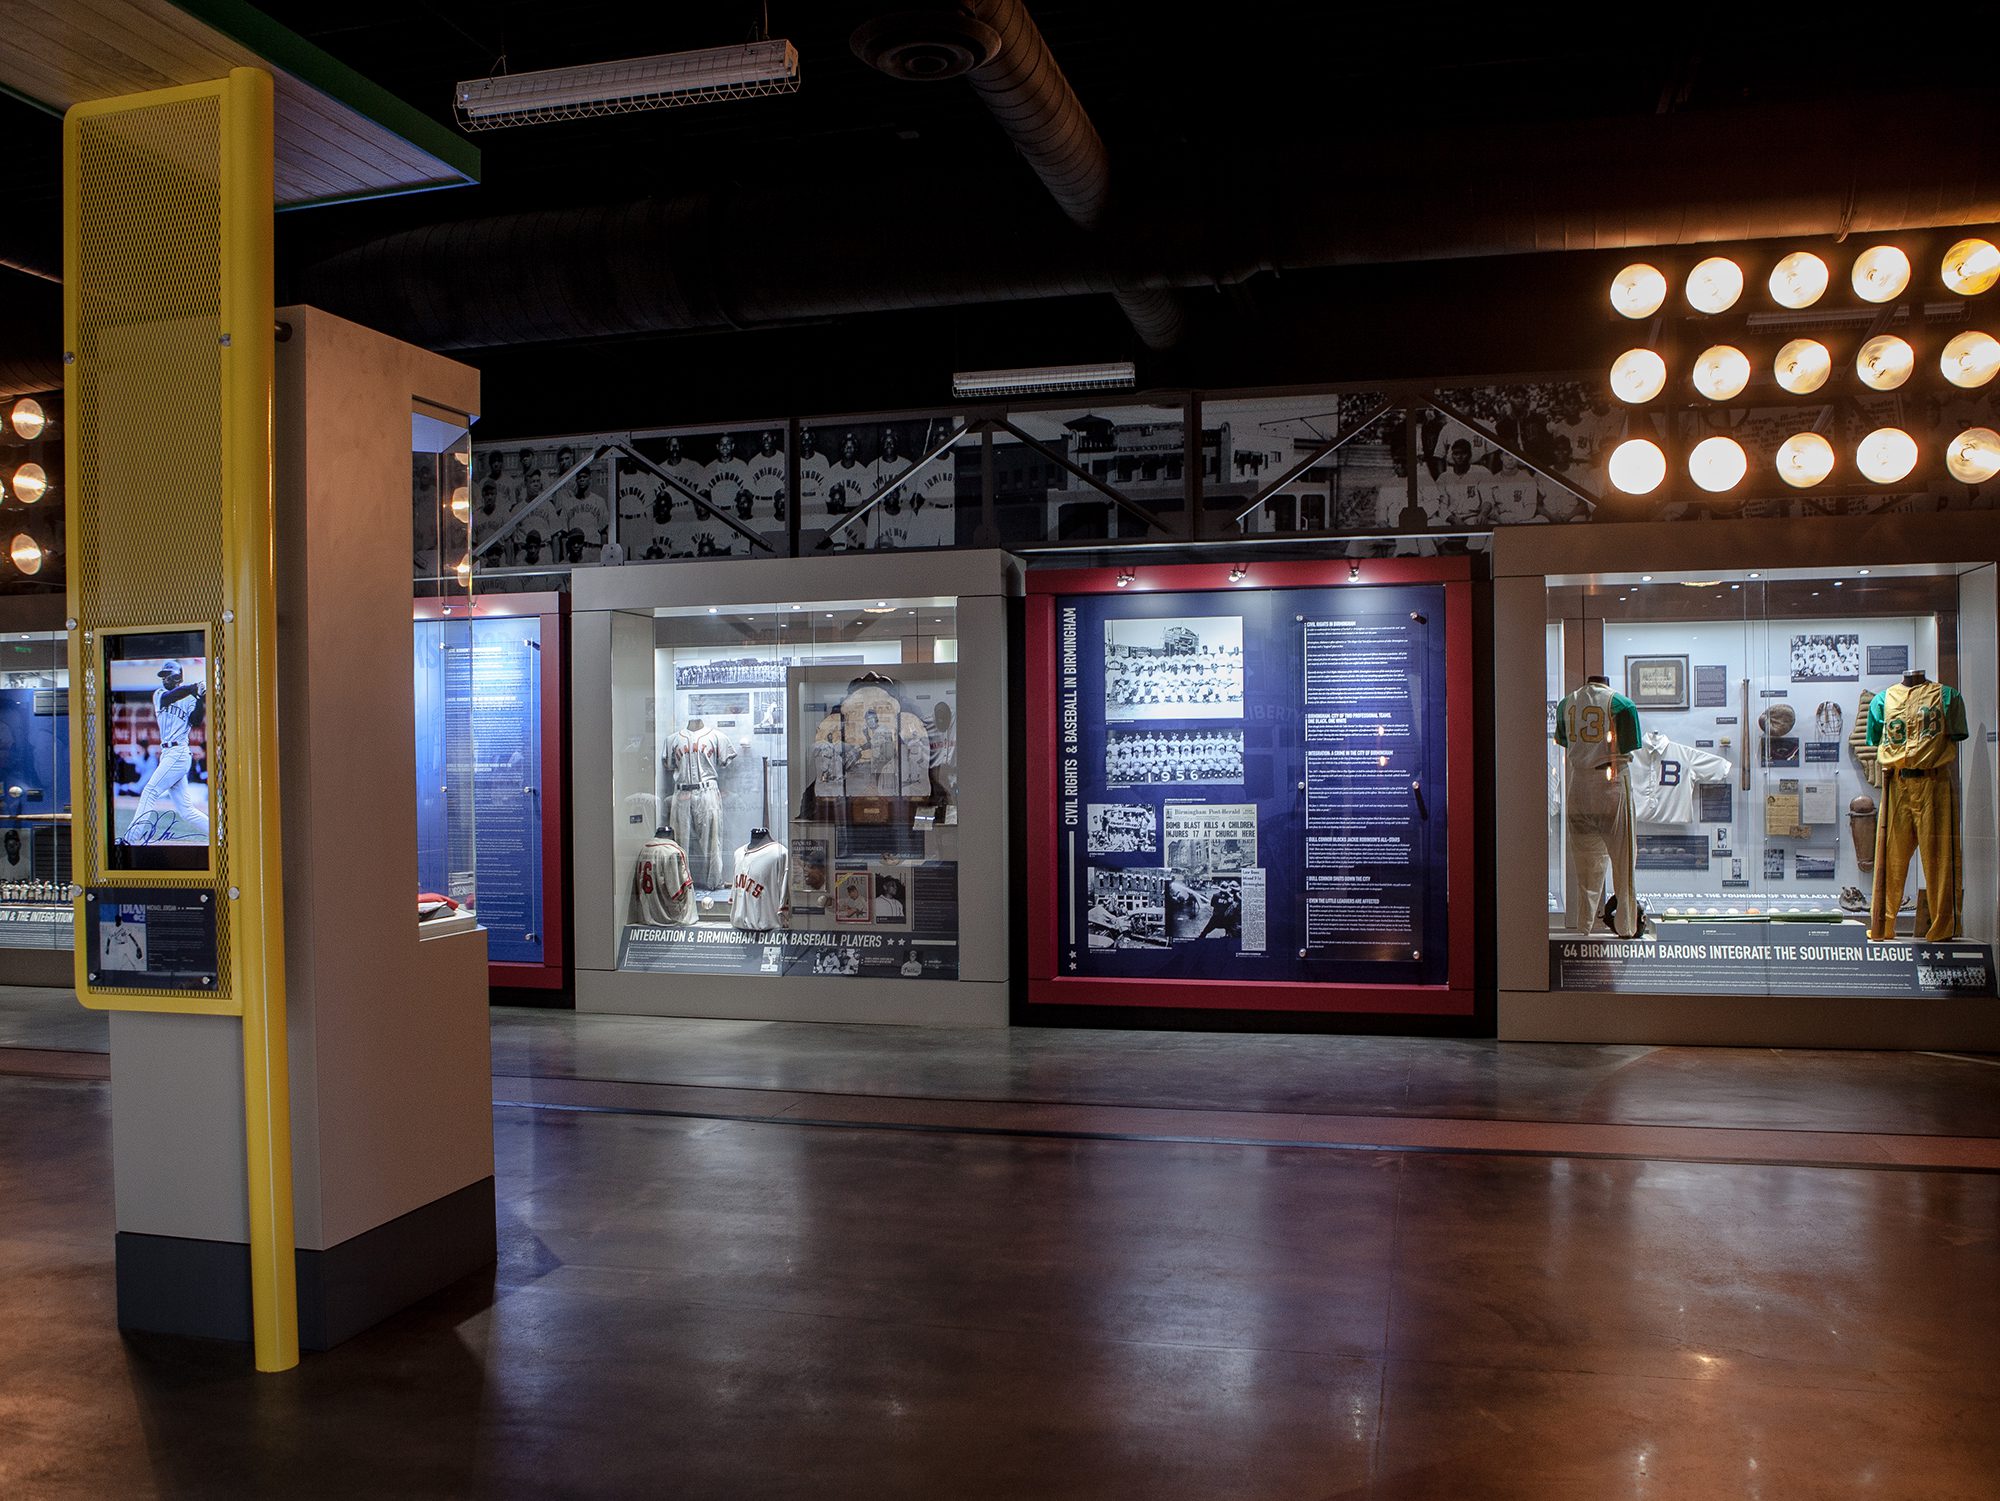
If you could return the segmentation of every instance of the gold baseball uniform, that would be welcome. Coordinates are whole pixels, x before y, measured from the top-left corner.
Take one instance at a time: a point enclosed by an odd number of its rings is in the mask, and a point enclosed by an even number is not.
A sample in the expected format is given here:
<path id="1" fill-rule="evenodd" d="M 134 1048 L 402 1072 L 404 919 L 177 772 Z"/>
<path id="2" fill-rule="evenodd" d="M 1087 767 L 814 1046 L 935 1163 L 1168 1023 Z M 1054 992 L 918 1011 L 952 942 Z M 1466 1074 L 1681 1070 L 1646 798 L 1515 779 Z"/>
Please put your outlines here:
<path id="1" fill-rule="evenodd" d="M 1955 777 L 1957 743 L 1969 735 L 1963 699 L 1953 688 L 1927 680 L 1892 685 L 1869 703 L 1867 737 L 1884 777 L 1884 803 L 1878 823 L 1870 938 L 1880 941 L 1893 939 L 1912 856 L 1919 858 L 1929 901 L 1929 927 L 1920 937 L 1929 942 L 1946 941 L 1956 934 L 1962 897 L 1962 860 Z"/>

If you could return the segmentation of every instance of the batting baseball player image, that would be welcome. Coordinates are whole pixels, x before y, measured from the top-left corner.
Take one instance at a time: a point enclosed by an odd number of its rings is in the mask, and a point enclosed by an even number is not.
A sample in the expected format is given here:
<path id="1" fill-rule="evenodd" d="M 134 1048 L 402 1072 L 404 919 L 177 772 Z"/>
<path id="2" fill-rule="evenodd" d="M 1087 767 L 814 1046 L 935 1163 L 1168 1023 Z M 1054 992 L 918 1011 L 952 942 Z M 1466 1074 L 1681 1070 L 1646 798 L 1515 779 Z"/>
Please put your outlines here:
<path id="1" fill-rule="evenodd" d="M 206 685 L 186 682 L 181 662 L 169 659 L 157 671 L 161 686 L 152 693 L 153 714 L 160 731 L 161 748 L 159 761 L 140 794 L 138 806 L 120 842 L 132 846 L 173 843 L 206 843 L 211 829 L 204 806 L 196 800 L 188 783 L 193 761 L 189 735 L 194 718 L 205 703 Z M 187 825 L 193 836 L 176 833 L 175 820 Z"/>

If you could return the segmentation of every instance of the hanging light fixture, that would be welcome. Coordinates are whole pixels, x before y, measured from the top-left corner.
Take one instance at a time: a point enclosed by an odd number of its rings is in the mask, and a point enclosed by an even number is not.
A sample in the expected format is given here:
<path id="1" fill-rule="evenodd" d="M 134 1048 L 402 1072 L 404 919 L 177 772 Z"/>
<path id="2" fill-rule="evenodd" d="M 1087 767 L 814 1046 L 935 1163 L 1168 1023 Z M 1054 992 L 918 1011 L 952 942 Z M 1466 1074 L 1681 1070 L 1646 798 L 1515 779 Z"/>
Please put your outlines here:
<path id="1" fill-rule="evenodd" d="M 1688 467 L 1690 476 L 1701 488 L 1712 493 L 1721 493 L 1733 488 L 1742 481 L 1747 471 L 1747 458 L 1743 449 L 1734 439 L 1719 435 L 1708 438 L 1697 444 L 1690 454 Z"/>
<path id="2" fill-rule="evenodd" d="M 1714 314 L 1726 311 L 1738 301 L 1744 288 L 1744 277 L 1740 266 L 1728 257 L 1716 256 L 1702 260 L 1690 272 L 1685 285 L 1686 296 L 1690 305 L 1700 312 Z"/>
<path id="3" fill-rule="evenodd" d="M 1908 342 L 1896 335 L 1882 334 L 1867 340 L 1858 351 L 1856 359 L 1856 373 L 1861 382 L 1872 390 L 1887 391 L 1901 387 L 1913 373 L 1915 362 L 1914 350 Z"/>
<path id="4" fill-rule="evenodd" d="M 14 497 L 24 504 L 32 505 L 41 500 L 48 490 L 46 471 L 38 463 L 28 462 L 18 467 L 13 474 L 11 489 Z"/>
<path id="5" fill-rule="evenodd" d="M 1914 469 L 1918 456 L 1918 446 L 1907 432 L 1895 427 L 1884 427 L 1875 430 L 1862 439 L 1857 449 L 1856 464 L 1866 478 L 1877 484 L 1893 483 L 1903 479 Z"/>
<path id="6" fill-rule="evenodd" d="M 1663 390 L 1666 378 L 1666 368 L 1663 360 L 1656 352 L 1645 348 L 1634 348 L 1623 353 L 1613 363 L 1610 374 L 1610 382 L 1614 395 L 1628 404 L 1639 404 L 1653 400 Z"/>
<path id="7" fill-rule="evenodd" d="M 1956 335 L 1945 345 L 1940 358 L 1941 372 L 1954 386 L 1969 389 L 1985 385 L 2000 371 L 2000 341 L 1980 330 L 1967 330 Z"/>
<path id="8" fill-rule="evenodd" d="M 1693 384 L 1699 393 L 1710 400 L 1725 401 L 1736 397 L 1746 388 L 1750 373 L 1750 363 L 1743 351 L 1731 345 L 1721 344 L 1706 349 L 1696 360 L 1692 375 Z"/>
<path id="9" fill-rule="evenodd" d="M 1865 251 L 1855 261 L 1851 276 L 1852 286 L 1857 296 L 1870 303 L 1885 303 L 1902 294 L 1909 284 L 1912 269 L 1907 255 L 1897 246 L 1880 244 Z"/>
<path id="10" fill-rule="evenodd" d="M 1667 279 L 1656 267 L 1644 262 L 1626 265 L 1611 282 L 1610 299 L 1615 311 L 1629 319 L 1642 319 L 1652 316 L 1664 303 L 1667 293 Z"/>
<path id="11" fill-rule="evenodd" d="M 1778 450 L 1776 465 L 1780 477 L 1788 484 L 1796 488 L 1809 488 L 1823 482 L 1831 472 L 1835 461 L 1834 451 L 1828 439 L 1815 432 L 1803 432 L 1788 438 Z"/>
<path id="12" fill-rule="evenodd" d="M 1783 257 L 1772 271 L 1768 284 L 1771 295 L 1780 306 L 1790 309 L 1802 309 L 1818 301 L 1829 285 L 1830 276 L 1826 261 L 1810 251 L 1797 251 Z"/>
<path id="13" fill-rule="evenodd" d="M 1667 468 L 1665 456 L 1659 446 L 1649 440 L 1634 438 L 1622 442 L 1612 451 L 1608 463 L 1608 471 L 1612 484 L 1623 493 L 1634 495 L 1649 494 L 1663 482 Z"/>
<path id="14" fill-rule="evenodd" d="M 1975 296 L 1992 288 L 2000 279 L 2000 248 L 1985 238 L 1969 237 L 1956 242 L 1945 252 L 1941 267 L 1942 279 L 1949 290 L 1963 296 Z"/>
<path id="15" fill-rule="evenodd" d="M 2000 433 L 1989 427 L 1980 426 L 1967 429 L 1953 439 L 1947 454 L 1947 467 L 1953 478 L 1968 484 L 1980 484 L 1992 479 L 2000 472 Z"/>
<path id="16" fill-rule="evenodd" d="M 1774 362 L 1774 375 L 1779 385 L 1788 392 L 1797 395 L 1809 394 L 1824 385 L 1830 374 L 1832 365 L 1830 353 L 1824 344 L 1809 338 L 1799 338 L 1789 342 L 1781 348 Z"/>

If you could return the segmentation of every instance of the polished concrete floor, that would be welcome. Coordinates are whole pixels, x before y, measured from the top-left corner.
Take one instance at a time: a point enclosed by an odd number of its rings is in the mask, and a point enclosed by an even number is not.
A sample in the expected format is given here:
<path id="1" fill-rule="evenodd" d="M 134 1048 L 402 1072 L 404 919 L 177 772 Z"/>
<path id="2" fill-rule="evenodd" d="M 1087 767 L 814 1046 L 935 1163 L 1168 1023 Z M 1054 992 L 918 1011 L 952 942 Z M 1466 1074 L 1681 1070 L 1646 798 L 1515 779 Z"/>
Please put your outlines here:
<path id="1" fill-rule="evenodd" d="M 112 1326 L 107 1083 L 40 1076 L 22 1051 L 0 1072 L 0 1496 L 377 1496 L 1405 1498 L 1994 1498 L 2000 1484 L 2000 1170 L 1942 1167 L 1930 1152 L 2000 1147 L 2000 1066 L 1961 1057 L 1615 1049 L 1149 1034 L 957 1034 L 611 1020 L 523 1013 L 497 1019 L 495 1114 L 503 1243 L 498 1268 L 283 1376 L 256 1378 L 237 1348 L 118 1335 Z M 1643 1150 L 1698 1139 L 1773 1143 L 1765 1160 L 1684 1160 Z M 1299 1122 L 1298 1145 L 1230 1139 Z M 1904 1138 L 1895 1162 L 1837 1145 Z M 1775 1155 L 1787 1140 L 1820 1142 L 1808 1167 Z M 1584 1150 L 1613 1130 L 1641 1151 Z M 1339 1144 L 1373 1121 L 1366 1150 Z"/>

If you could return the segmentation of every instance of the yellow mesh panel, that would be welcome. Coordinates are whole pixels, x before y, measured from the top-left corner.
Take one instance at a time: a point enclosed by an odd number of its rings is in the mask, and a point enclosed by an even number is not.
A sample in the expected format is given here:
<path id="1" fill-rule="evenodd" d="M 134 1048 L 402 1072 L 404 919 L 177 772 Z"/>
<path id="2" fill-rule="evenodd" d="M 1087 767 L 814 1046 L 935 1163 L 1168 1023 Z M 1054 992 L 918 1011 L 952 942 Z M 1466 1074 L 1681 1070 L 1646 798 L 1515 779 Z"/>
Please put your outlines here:
<path id="1" fill-rule="evenodd" d="M 217 868 L 210 886 L 218 901 L 218 997 L 232 995 L 226 746 L 230 675 L 223 645 L 225 514 L 222 438 L 222 101 L 212 94 L 88 116 L 79 122 L 76 146 L 76 343 L 67 396 L 72 445 L 69 561 L 85 643 L 83 780 L 75 800 L 79 867 L 87 884 L 121 878 L 101 870 L 109 697 L 96 630 L 121 626 L 206 625 L 210 649 L 207 744 L 210 809 Z M 186 993 L 127 990 L 126 996 Z"/>

